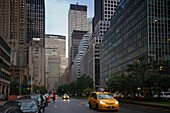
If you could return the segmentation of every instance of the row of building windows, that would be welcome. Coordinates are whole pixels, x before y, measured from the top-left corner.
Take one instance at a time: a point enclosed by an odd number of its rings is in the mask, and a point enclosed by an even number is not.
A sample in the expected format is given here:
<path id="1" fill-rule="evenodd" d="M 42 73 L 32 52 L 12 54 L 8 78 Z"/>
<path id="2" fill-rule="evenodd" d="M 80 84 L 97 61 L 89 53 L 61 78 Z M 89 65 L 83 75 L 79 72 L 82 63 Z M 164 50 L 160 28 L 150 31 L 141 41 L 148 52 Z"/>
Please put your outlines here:
<path id="1" fill-rule="evenodd" d="M 6 43 L 0 35 L 0 43 L 3 48 L 10 54 L 10 48 Z M 1 55 L 1 54 L 0 53 L 0 55 Z"/>
<path id="2" fill-rule="evenodd" d="M 7 74 L 1 71 L 0 72 L 0 78 L 4 79 L 8 81 L 10 81 L 10 75 Z"/>

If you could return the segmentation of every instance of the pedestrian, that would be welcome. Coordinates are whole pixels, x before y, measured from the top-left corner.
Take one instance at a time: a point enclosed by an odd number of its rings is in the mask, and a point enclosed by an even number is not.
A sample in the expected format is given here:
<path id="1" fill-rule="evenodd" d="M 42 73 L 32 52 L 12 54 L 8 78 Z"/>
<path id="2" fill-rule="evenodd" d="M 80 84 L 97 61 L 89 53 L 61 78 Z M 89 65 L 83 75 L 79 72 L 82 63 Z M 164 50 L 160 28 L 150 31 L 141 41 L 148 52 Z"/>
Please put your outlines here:
<path id="1" fill-rule="evenodd" d="M 53 102 L 55 102 L 55 96 L 56 96 L 54 92 L 53 97 Z"/>

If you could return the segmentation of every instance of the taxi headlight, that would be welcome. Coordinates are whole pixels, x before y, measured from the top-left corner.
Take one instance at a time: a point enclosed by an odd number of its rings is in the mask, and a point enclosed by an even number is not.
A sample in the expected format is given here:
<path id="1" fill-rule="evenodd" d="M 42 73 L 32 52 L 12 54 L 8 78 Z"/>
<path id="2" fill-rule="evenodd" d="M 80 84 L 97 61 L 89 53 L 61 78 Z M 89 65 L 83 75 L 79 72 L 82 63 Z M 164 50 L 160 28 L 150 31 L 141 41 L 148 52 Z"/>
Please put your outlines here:
<path id="1" fill-rule="evenodd" d="M 106 104 L 102 101 L 100 101 L 100 104 Z"/>
<path id="2" fill-rule="evenodd" d="M 116 100 L 115 104 L 119 104 L 118 100 L 117 102 Z"/>

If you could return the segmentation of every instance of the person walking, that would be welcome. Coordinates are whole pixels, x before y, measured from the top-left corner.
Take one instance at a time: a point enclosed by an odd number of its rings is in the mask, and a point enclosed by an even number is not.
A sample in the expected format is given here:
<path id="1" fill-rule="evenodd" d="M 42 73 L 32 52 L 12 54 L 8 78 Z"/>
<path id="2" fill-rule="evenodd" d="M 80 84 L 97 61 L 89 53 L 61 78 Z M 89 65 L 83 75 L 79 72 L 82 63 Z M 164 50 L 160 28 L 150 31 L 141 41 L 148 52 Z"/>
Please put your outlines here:
<path id="1" fill-rule="evenodd" d="M 56 96 L 54 92 L 53 97 L 53 102 L 55 102 L 55 96 Z"/>

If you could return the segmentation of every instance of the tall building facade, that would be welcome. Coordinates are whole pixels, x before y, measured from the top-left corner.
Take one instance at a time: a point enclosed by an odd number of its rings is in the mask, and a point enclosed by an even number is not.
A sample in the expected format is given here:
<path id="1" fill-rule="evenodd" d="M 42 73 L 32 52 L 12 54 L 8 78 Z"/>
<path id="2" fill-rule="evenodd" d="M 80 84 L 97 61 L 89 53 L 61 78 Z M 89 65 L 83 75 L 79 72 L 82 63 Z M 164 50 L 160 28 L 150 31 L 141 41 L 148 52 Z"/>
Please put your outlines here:
<path id="1" fill-rule="evenodd" d="M 74 62 L 72 66 L 72 74 L 71 81 L 73 81 L 77 79 L 77 77 L 80 77 L 81 75 L 81 60 L 84 52 L 88 46 L 88 41 L 90 34 L 91 33 L 86 33 L 88 34 L 85 34 L 81 40 L 80 44 L 79 42 L 78 52 L 75 58 L 74 57 Z"/>
<path id="2" fill-rule="evenodd" d="M 61 69 L 60 71 L 61 63 L 61 58 L 55 50 L 54 50 L 48 58 L 49 72 L 49 76 L 47 78 L 47 85 L 48 91 L 55 91 L 61 83 L 61 78 L 60 73 Z"/>
<path id="3" fill-rule="evenodd" d="M 72 48 L 71 49 L 72 53 L 72 57 L 70 58 L 72 58 L 71 62 L 74 62 L 74 59 L 78 53 L 78 48 L 81 41 L 83 37 L 87 32 L 88 31 L 83 31 L 73 30 L 72 37 L 72 42 L 71 40 Z"/>
<path id="4" fill-rule="evenodd" d="M 1 36 L 2 34 L 5 38 L 6 36 L 7 42 L 10 38 L 10 0 L 0 0 L 0 28 Z"/>
<path id="5" fill-rule="evenodd" d="M 10 44 L 11 48 L 11 61 L 10 61 L 12 66 L 17 66 L 21 65 L 24 66 L 28 63 L 27 58 L 27 51 L 28 51 L 26 43 L 26 23 L 27 14 L 26 7 L 26 0 L 1 0 L 0 3 L 0 32 L 5 36 L 7 40 Z"/>
<path id="6" fill-rule="evenodd" d="M 27 38 L 27 28 L 26 30 L 27 26 L 27 15 L 26 0 L 11 0 L 10 7 L 10 38 L 9 42 L 11 46 L 11 65 L 14 66 L 26 66 L 28 62 L 27 56 L 28 50 L 28 44 L 26 44 Z"/>
<path id="7" fill-rule="evenodd" d="M 69 84 L 69 72 L 67 67 L 65 70 L 65 71 L 62 76 L 62 85 L 67 84 Z"/>
<path id="8" fill-rule="evenodd" d="M 45 60 L 46 58 L 45 63 L 45 70 L 46 68 L 45 73 L 46 79 L 48 78 L 50 71 L 48 70 L 50 70 L 48 61 L 49 57 L 50 55 L 51 57 L 51 53 L 55 50 L 60 58 L 61 58 L 60 73 L 60 78 L 63 78 L 61 77 L 68 65 L 68 59 L 66 57 L 66 37 L 61 35 L 57 35 L 47 34 L 45 36 Z"/>
<path id="9" fill-rule="evenodd" d="M 8 43 L 9 43 L 11 48 L 10 52 L 11 54 L 10 58 L 11 74 L 15 76 L 11 78 L 15 78 L 17 74 L 18 73 L 22 73 L 21 71 L 17 72 L 15 71 L 16 67 L 23 67 L 23 71 L 27 69 L 26 65 L 28 64 L 28 56 L 27 54 L 28 50 L 26 42 L 26 27 L 27 23 L 26 19 L 27 14 L 26 7 L 26 0 L 1 0 L 0 3 L 0 30 L 1 36 L 4 36 L 7 42 Z M 23 76 L 28 75 L 28 70 L 26 75 L 24 72 Z M 21 76 L 22 78 L 22 75 Z"/>
<path id="10" fill-rule="evenodd" d="M 32 85 L 42 85 L 40 84 L 44 85 L 45 79 L 44 81 L 45 76 L 43 75 L 45 75 L 44 71 L 45 67 L 44 68 L 45 64 L 45 49 L 42 43 L 44 43 L 38 38 L 34 38 L 31 42 L 30 40 L 29 51 L 29 73 L 31 76 L 31 81 L 30 81 Z"/>
<path id="11" fill-rule="evenodd" d="M 94 10 L 95 14 L 93 20 L 93 33 L 91 39 L 89 41 L 89 45 L 88 49 L 89 53 L 89 67 L 90 65 L 89 72 L 90 75 L 93 79 L 95 87 L 99 87 L 100 85 L 100 46 L 102 42 L 104 33 L 107 31 L 110 26 L 110 20 L 113 15 L 114 15 L 116 7 L 120 0 L 95 0 L 95 8 Z"/>
<path id="12" fill-rule="evenodd" d="M 94 33 L 94 29 L 99 20 L 102 20 L 102 0 L 94 0 L 94 13 L 95 17 L 94 15 L 92 22 L 93 20 L 93 26 L 92 24 L 93 31 Z"/>
<path id="13" fill-rule="evenodd" d="M 26 0 L 27 6 L 27 23 L 28 21 L 27 26 L 27 42 L 31 41 L 34 38 L 38 38 L 44 43 L 42 43 L 44 46 L 45 42 L 45 1 L 43 0 Z"/>
<path id="14" fill-rule="evenodd" d="M 71 66 L 72 60 L 72 54 L 73 54 L 71 50 L 72 50 L 72 34 L 73 30 L 86 31 L 87 31 L 88 27 L 87 29 L 87 6 L 75 4 L 70 4 L 70 7 L 68 15 L 68 61 L 69 67 Z M 70 68 L 68 69 L 70 70 Z"/>
<path id="15" fill-rule="evenodd" d="M 170 60 L 170 50 L 169 52 L 170 41 L 168 31 L 169 33 L 169 25 L 170 23 L 168 21 L 170 17 L 169 14 L 170 5 L 170 1 L 162 0 L 163 1 L 141 0 L 136 1 L 132 0 L 122 0 L 117 7 L 115 15 L 112 18 L 110 23 L 111 25 L 110 29 L 105 33 L 103 42 L 101 46 L 101 53 L 100 55 L 101 59 L 100 66 L 101 64 L 100 70 L 101 68 L 101 86 L 105 86 L 107 79 L 112 75 L 116 75 L 127 72 L 127 66 L 129 63 L 133 63 L 133 61 L 141 56 L 146 55 L 150 56 L 152 59 L 162 62 L 160 61 L 165 61 L 169 62 Z"/>
<path id="16" fill-rule="evenodd" d="M 11 79 L 10 72 L 10 46 L 7 40 L 6 41 L 6 37 L 4 37 L 0 32 L 0 60 L 1 58 L 0 67 L 0 93 L 3 94 L 9 94 L 10 90 L 10 77 Z"/>

